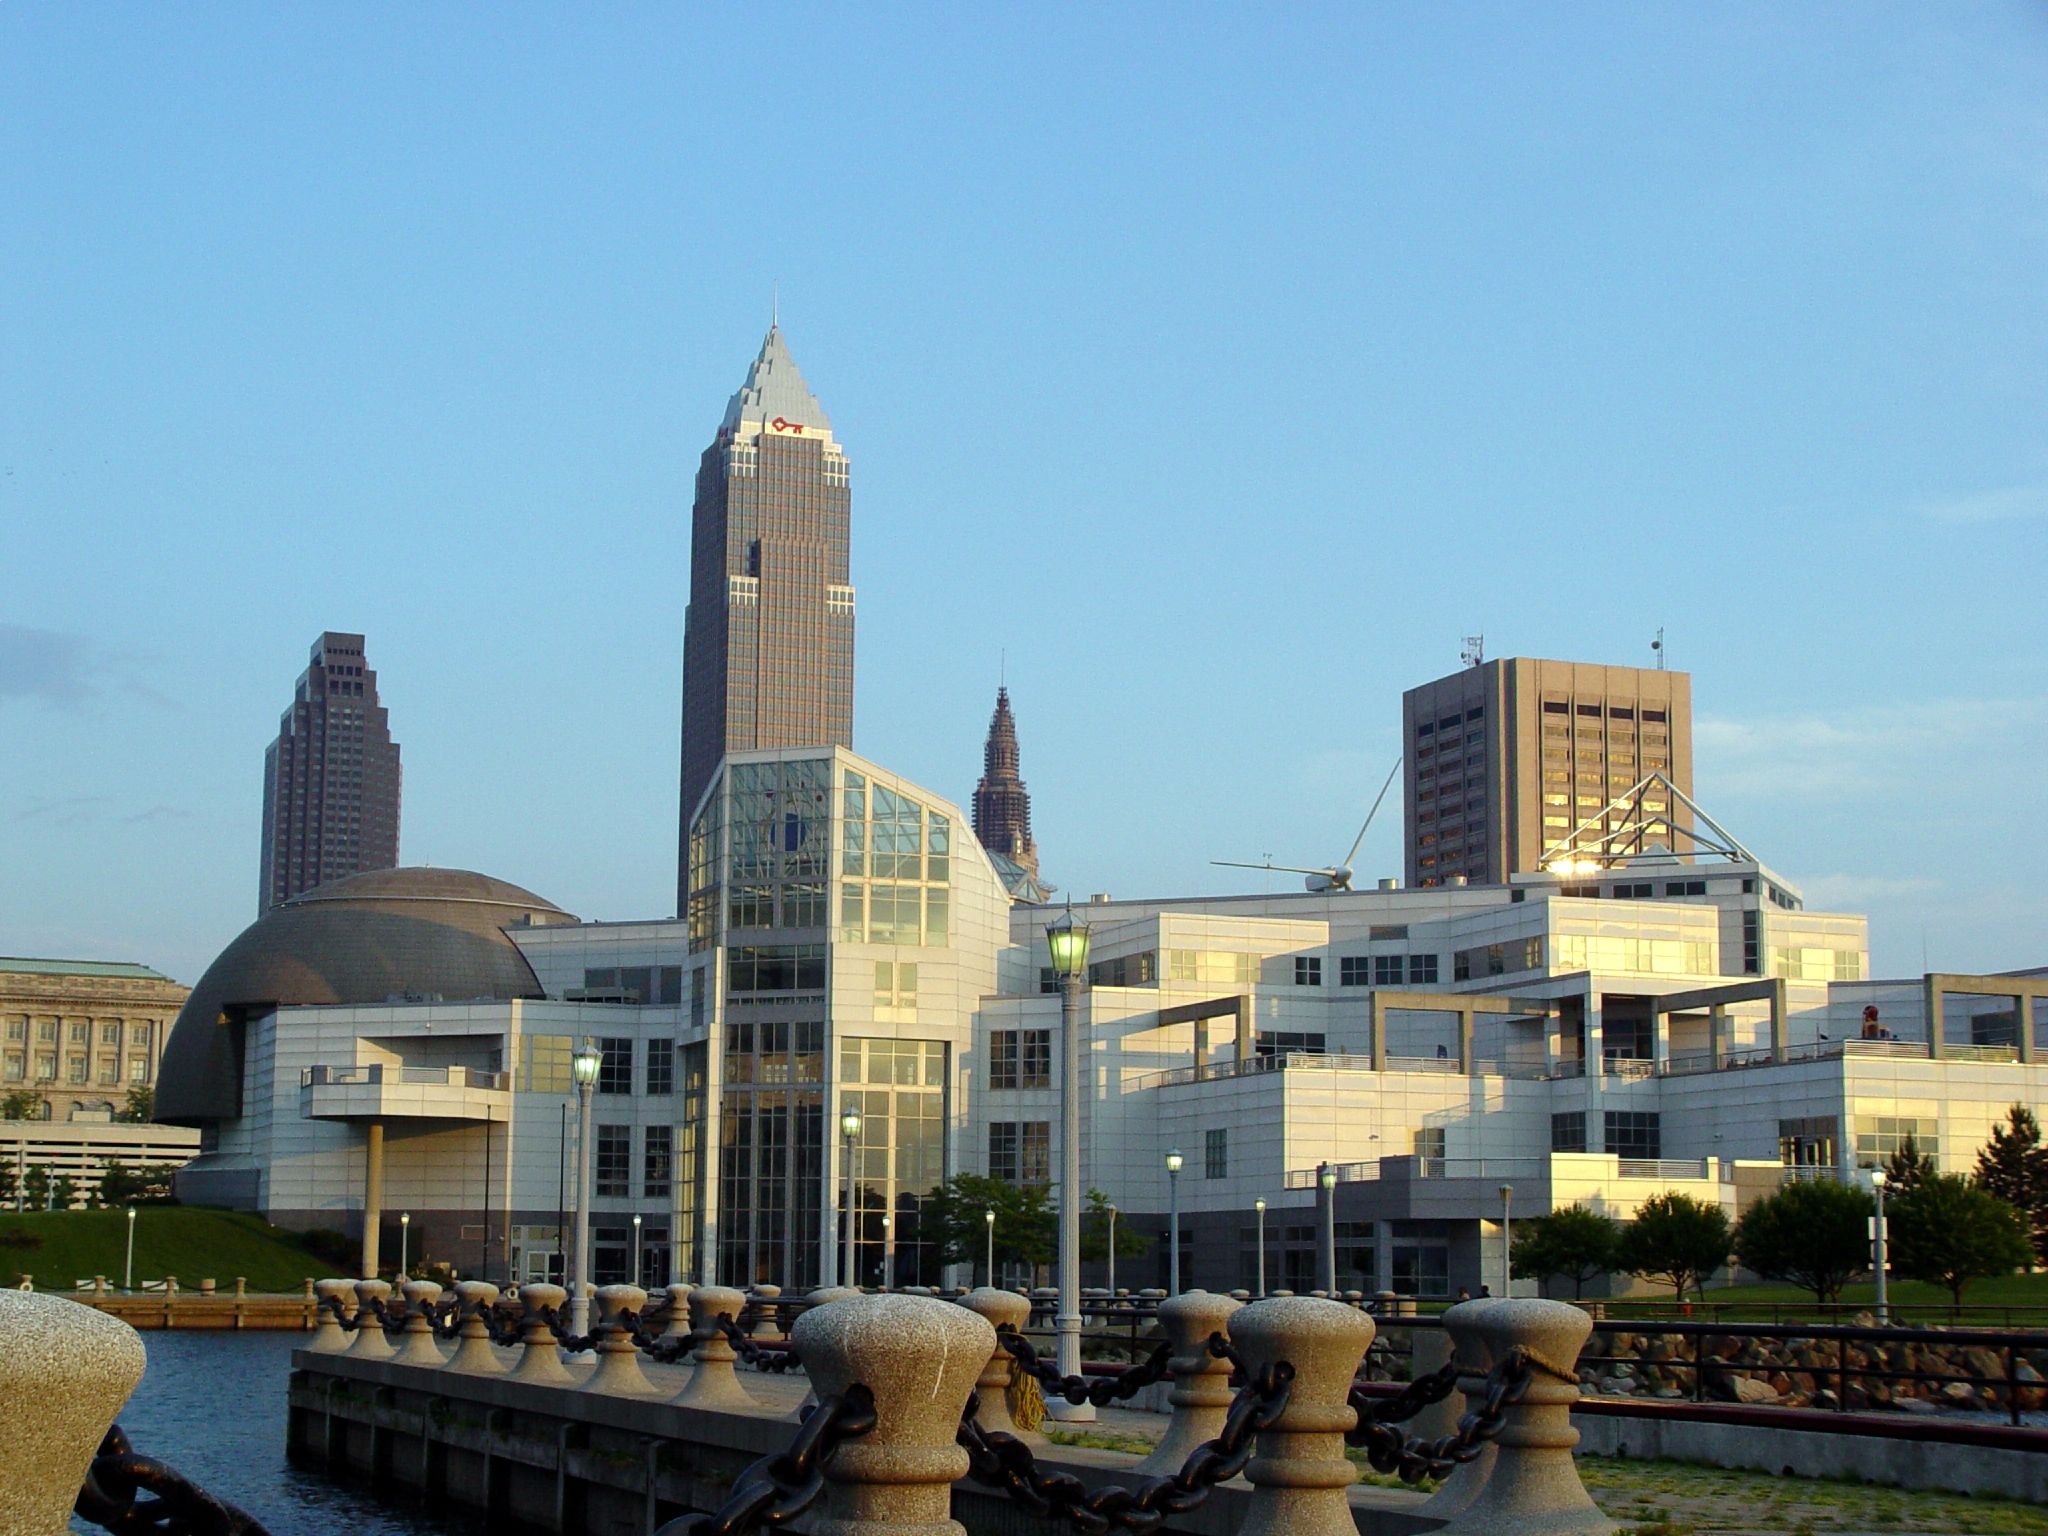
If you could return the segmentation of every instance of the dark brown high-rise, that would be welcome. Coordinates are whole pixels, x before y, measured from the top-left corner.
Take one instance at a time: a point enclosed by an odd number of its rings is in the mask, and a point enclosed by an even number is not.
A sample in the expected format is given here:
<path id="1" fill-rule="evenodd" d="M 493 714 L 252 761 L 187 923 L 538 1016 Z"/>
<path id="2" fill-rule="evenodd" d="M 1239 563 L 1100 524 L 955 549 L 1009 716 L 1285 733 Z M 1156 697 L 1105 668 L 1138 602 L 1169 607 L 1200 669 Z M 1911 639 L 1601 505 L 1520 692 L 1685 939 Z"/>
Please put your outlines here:
<path id="1" fill-rule="evenodd" d="M 693 512 L 689 601 L 685 624 L 680 813 L 683 840 L 698 800 L 726 753 L 767 747 L 852 746 L 855 601 L 849 566 L 850 495 L 847 459 L 832 435 L 830 421 L 798 371 L 777 327 L 771 327 L 745 383 L 731 399 L 716 438 L 700 459 Z M 687 902 L 687 857 L 679 859 L 678 910 Z"/>
<path id="2" fill-rule="evenodd" d="M 1030 796 L 1020 776 L 1020 755 L 1015 724 L 1006 689 L 1000 687 L 985 746 L 984 773 L 974 791 L 972 806 L 973 829 L 985 849 L 1008 856 L 1035 880 L 1038 874 L 1038 856 L 1030 825 Z"/>
<path id="3" fill-rule="evenodd" d="M 399 847 L 401 783 L 400 749 L 390 736 L 387 711 L 379 703 L 375 672 L 366 666 L 363 635 L 328 632 L 312 645 L 310 664 L 298 680 L 293 705 L 282 715 L 279 735 L 265 753 L 260 912 L 319 884 L 363 871 L 397 866 Z"/>

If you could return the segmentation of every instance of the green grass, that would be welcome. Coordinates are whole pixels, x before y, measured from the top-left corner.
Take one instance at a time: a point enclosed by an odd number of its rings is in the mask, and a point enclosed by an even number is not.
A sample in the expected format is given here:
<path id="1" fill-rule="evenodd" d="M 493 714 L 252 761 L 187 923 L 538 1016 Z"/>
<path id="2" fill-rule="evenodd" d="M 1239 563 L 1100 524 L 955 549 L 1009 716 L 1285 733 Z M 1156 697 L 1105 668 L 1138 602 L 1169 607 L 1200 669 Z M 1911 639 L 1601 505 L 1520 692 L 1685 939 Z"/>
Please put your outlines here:
<path id="1" fill-rule="evenodd" d="M 1710 1309 L 1695 1316 L 1724 1316 L 1715 1309 L 1726 1307 L 1745 1309 L 1734 1313 L 1730 1320 L 1759 1320 L 1773 1307 L 1785 1308 L 1793 1314 L 1811 1318 L 1814 1299 L 1811 1292 L 1783 1284 L 1750 1284 L 1708 1288 L 1703 1297 Z M 1976 1309 L 2010 1307 L 2048 1308 L 2048 1272 L 1988 1278 L 1972 1282 L 1963 1293 L 1964 1318 Z M 1925 1282 L 1894 1279 L 1888 1286 L 1889 1303 L 1933 1322 L 1950 1309 L 1950 1296 L 1945 1288 Z M 1675 1316 L 1675 1302 L 1669 1293 L 1619 1299 L 1606 1303 L 1609 1316 Z M 1846 1285 L 1840 1298 L 1844 1307 L 1867 1310 L 1874 1306 L 1874 1286 L 1867 1281 Z"/>
<path id="2" fill-rule="evenodd" d="M 269 1225 L 253 1215 L 194 1207 L 141 1206 L 135 1221 L 134 1277 L 137 1285 L 176 1274 L 182 1291 L 192 1292 L 202 1278 L 213 1278 L 226 1293 L 237 1276 L 245 1277 L 250 1291 L 298 1292 L 305 1277 L 329 1275 L 334 1265 L 309 1253 L 292 1233 Z M 0 1213 L 0 1236 L 22 1230 L 41 1241 L 35 1248 L 0 1246 L 0 1282 L 17 1285 L 22 1271 L 33 1275 L 36 1290 L 70 1291 L 77 1280 L 103 1274 L 117 1288 L 122 1280 L 127 1225 L 124 1211 Z"/>

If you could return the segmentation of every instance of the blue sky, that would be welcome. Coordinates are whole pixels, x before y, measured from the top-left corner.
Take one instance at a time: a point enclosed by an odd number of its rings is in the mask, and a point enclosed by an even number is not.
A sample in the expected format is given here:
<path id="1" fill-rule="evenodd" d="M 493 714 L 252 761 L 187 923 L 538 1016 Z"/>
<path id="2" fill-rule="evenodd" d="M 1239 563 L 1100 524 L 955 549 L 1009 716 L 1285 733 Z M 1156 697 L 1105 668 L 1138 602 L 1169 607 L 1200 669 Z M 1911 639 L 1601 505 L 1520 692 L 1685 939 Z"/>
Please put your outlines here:
<path id="1" fill-rule="evenodd" d="M 968 796 L 1005 652 L 1048 876 L 1075 891 L 1195 893 L 1259 881 L 1207 861 L 1340 857 L 1396 752 L 1401 689 L 1455 667 L 1461 635 L 1484 631 L 1488 652 L 1646 664 L 1656 628 L 1695 681 L 1698 797 L 1818 905 L 1870 912 L 1879 973 L 2048 964 L 2048 664 L 2042 617 L 2048 510 L 2048 11 L 2019 4 L 1001 8 L 8 6 L 0 27 L 0 952 L 143 959 L 189 981 L 255 912 L 261 753 L 320 630 L 363 629 L 405 757 L 404 859 L 486 869 L 594 918 L 665 914 L 672 906 L 680 645 L 692 472 L 780 294 L 784 328 L 854 464 L 859 749 L 956 800 Z M 1359 859 L 1362 874 L 1399 871 L 1398 805 L 1391 799 Z"/>

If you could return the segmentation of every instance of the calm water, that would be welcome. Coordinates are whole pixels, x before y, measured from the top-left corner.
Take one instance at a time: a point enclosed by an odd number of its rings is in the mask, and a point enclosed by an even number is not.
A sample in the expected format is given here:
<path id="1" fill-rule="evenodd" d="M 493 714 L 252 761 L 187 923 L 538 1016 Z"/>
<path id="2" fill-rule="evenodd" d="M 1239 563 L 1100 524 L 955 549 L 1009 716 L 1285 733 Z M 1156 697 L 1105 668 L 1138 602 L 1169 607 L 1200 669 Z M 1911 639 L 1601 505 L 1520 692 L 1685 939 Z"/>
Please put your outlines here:
<path id="1" fill-rule="evenodd" d="M 289 1466 L 285 1454 L 286 1398 L 291 1352 L 312 1336 L 298 1331 L 233 1333 L 156 1331 L 141 1334 L 149 1356 L 145 1377 L 118 1419 L 139 1453 L 163 1460 L 209 1491 L 236 1504 L 266 1524 L 273 1536 L 474 1536 L 477 1528 L 395 1503 L 388 1505 L 306 1468 Z M 99 1531 L 74 1520 L 75 1531 Z"/>

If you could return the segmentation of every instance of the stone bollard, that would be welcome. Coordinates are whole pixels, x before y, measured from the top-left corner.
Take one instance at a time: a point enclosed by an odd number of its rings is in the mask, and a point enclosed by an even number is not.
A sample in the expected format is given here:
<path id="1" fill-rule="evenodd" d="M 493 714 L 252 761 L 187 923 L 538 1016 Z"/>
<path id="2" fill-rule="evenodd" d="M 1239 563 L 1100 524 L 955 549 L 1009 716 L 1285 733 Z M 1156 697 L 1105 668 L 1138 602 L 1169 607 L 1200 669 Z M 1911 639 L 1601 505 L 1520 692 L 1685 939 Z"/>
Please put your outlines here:
<path id="1" fill-rule="evenodd" d="M 318 1300 L 315 1335 L 306 1347 L 314 1353 L 342 1353 L 350 1348 L 351 1336 L 326 1302 L 333 1301 L 340 1305 L 345 1315 L 353 1317 L 356 1313 L 354 1283 L 343 1279 L 326 1279 L 311 1284 Z"/>
<path id="2" fill-rule="evenodd" d="M 10 1291 L 0 1294 L 0 1422 L 7 1426 L 7 1473 L 0 1481 L 0 1530 L 11 1536 L 64 1536 L 87 1471 L 105 1435 L 143 1374 L 146 1351 L 134 1330 L 109 1314 L 55 1297 Z"/>
<path id="3" fill-rule="evenodd" d="M 217 1287 L 216 1281 L 210 1277 L 200 1279 L 198 1286 L 198 1294 L 203 1297 L 211 1297 L 216 1293 Z"/>
<path id="4" fill-rule="evenodd" d="M 408 1280 L 400 1287 L 408 1308 L 396 1359 L 398 1363 L 440 1369 L 447 1363 L 439 1348 L 431 1312 L 441 1295 L 443 1287 L 432 1281 Z"/>
<path id="5" fill-rule="evenodd" d="M 952 1484 L 968 1472 L 968 1456 L 956 1442 L 961 1408 L 994 1343 L 991 1325 L 965 1307 L 931 1298 L 884 1294 L 854 1298 L 807 1312 L 795 1325 L 794 1340 L 822 1398 L 843 1394 L 856 1383 L 866 1387 L 874 1399 L 876 1423 L 870 1434 L 842 1443 L 825 1468 L 826 1490 L 820 1513 L 807 1517 L 810 1536 L 965 1536 L 965 1528 L 950 1518 Z"/>
<path id="6" fill-rule="evenodd" d="M 755 1319 L 749 1332 L 750 1338 L 779 1340 L 785 1336 L 779 1321 L 777 1301 L 781 1294 L 781 1287 L 766 1283 L 753 1286 L 751 1298 L 755 1307 Z"/>
<path id="7" fill-rule="evenodd" d="M 380 1323 L 374 1314 L 374 1303 L 382 1303 L 389 1298 L 392 1288 L 388 1282 L 373 1279 L 357 1281 L 353 1287 L 357 1300 L 358 1327 L 347 1353 L 355 1359 L 392 1359 L 399 1352 L 389 1341 Z"/>
<path id="8" fill-rule="evenodd" d="M 167 1298 L 175 1298 L 178 1293 L 178 1278 L 174 1275 L 166 1275 L 165 1280 L 165 1293 Z"/>
<path id="9" fill-rule="evenodd" d="M 306 1277 L 303 1282 L 303 1299 L 309 1304 L 316 1301 L 316 1280 L 312 1277 Z"/>
<path id="10" fill-rule="evenodd" d="M 1260 1434 L 1244 1476 L 1261 1492 L 1249 1501 L 1247 1515 L 1236 1536 L 1357 1536 L 1346 1490 L 1357 1478 L 1345 1452 L 1344 1435 L 1358 1420 L 1348 1401 L 1351 1383 L 1376 1333 L 1370 1316 L 1342 1304 L 1300 1296 L 1265 1300 L 1236 1312 L 1230 1321 L 1233 1340 L 1250 1377 L 1272 1362 L 1289 1361 L 1296 1371 L 1287 1407 L 1272 1429 Z"/>
<path id="11" fill-rule="evenodd" d="M 680 1405 L 703 1408 L 748 1410 L 756 1406 L 754 1400 L 739 1383 L 733 1364 L 738 1357 L 727 1337 L 715 1327 L 716 1317 L 736 1318 L 746 1302 L 745 1294 L 737 1289 L 709 1286 L 696 1288 L 688 1299 L 693 1330 L 708 1330 L 697 1347 L 690 1379 L 672 1401 Z"/>
<path id="12" fill-rule="evenodd" d="M 671 1340 L 687 1338 L 691 1331 L 689 1298 L 695 1287 L 687 1283 L 677 1283 L 666 1286 L 668 1301 L 668 1316 L 662 1338 Z"/>
<path id="13" fill-rule="evenodd" d="M 246 1277 L 236 1276 L 234 1284 L 234 1296 L 238 1301 L 246 1298 Z"/>
<path id="14" fill-rule="evenodd" d="M 454 1287 L 462 1319 L 454 1352 L 443 1368 L 453 1372 L 484 1375 L 506 1375 L 506 1367 L 498 1358 L 492 1343 L 487 1315 L 495 1305 L 500 1294 L 499 1287 L 484 1282 L 464 1281 Z"/>
<path id="15" fill-rule="evenodd" d="M 850 1287 L 831 1286 L 814 1289 L 806 1297 L 806 1310 L 813 1310 L 838 1300 L 862 1294 L 859 1290 Z M 817 1400 L 815 1386 L 807 1386 L 806 1394 L 799 1404 L 794 1417 L 799 1424 Z"/>
<path id="16" fill-rule="evenodd" d="M 998 1337 L 975 1385 L 978 1396 L 975 1420 L 984 1430 L 1012 1434 L 1037 1446 L 1049 1444 L 1043 1435 L 1017 1426 L 1009 1411 L 1006 1394 L 1016 1370 L 1016 1363 Z M 999 1331 L 1005 1327 L 1021 1331 L 1030 1314 L 1029 1301 L 1008 1291 L 985 1287 L 973 1290 L 958 1303 Z"/>
<path id="17" fill-rule="evenodd" d="M 1458 1363 L 1459 1389 L 1464 1399 L 1463 1413 L 1479 1409 L 1486 1392 L 1486 1379 L 1494 1363 L 1487 1341 L 1476 1332 L 1476 1321 L 1484 1312 L 1502 1303 L 1500 1298 L 1485 1297 L 1456 1304 L 1442 1314 L 1443 1331 L 1449 1339 L 1450 1357 Z M 1496 1454 L 1494 1444 L 1485 1445 L 1477 1458 L 1454 1471 L 1420 1511 L 1431 1518 L 1449 1521 L 1470 1506 L 1490 1475 Z"/>
<path id="18" fill-rule="evenodd" d="M 600 1287 L 596 1297 L 600 1309 L 595 1330 L 601 1337 L 595 1346 L 596 1366 L 582 1390 L 624 1396 L 662 1396 L 666 1394 L 645 1376 L 638 1358 L 639 1351 L 630 1328 L 621 1314 L 641 1312 L 645 1305 L 648 1292 L 634 1285 L 618 1284 Z"/>
<path id="19" fill-rule="evenodd" d="M 1519 1346 L 1534 1369 L 1519 1401 L 1509 1406 L 1491 1470 L 1468 1505 L 1442 1529 L 1457 1536 L 1489 1536 L 1509 1532 L 1541 1536 L 1603 1536 L 1617 1527 L 1603 1516 L 1586 1491 L 1571 1456 L 1580 1436 L 1570 1423 L 1570 1408 L 1581 1398 L 1575 1363 L 1593 1325 L 1585 1311 L 1564 1303 L 1531 1298 L 1501 1299 L 1477 1315 L 1468 1326 L 1495 1361 Z"/>
<path id="20" fill-rule="evenodd" d="M 1210 1353 L 1207 1340 L 1217 1332 L 1228 1337 L 1232 1317 L 1242 1305 L 1226 1296 L 1193 1289 L 1161 1304 L 1158 1314 L 1173 1349 L 1169 1363 L 1175 1379 L 1168 1399 L 1173 1415 L 1159 1445 L 1135 1469 L 1148 1474 L 1169 1475 L 1180 1470 L 1191 1452 L 1220 1433 L 1234 1394 L 1229 1383 L 1231 1363 Z"/>
<path id="21" fill-rule="evenodd" d="M 521 1327 L 521 1357 L 509 1378 L 515 1381 L 552 1386 L 573 1386 L 575 1379 L 563 1363 L 557 1333 L 548 1320 L 550 1314 L 561 1317 L 569 1294 L 564 1287 L 543 1283 L 523 1285 L 519 1292 L 524 1311 Z"/>
<path id="22" fill-rule="evenodd" d="M 106 1276 L 96 1275 L 93 1279 L 93 1294 L 97 1297 L 103 1297 L 107 1292 L 107 1285 Z"/>

